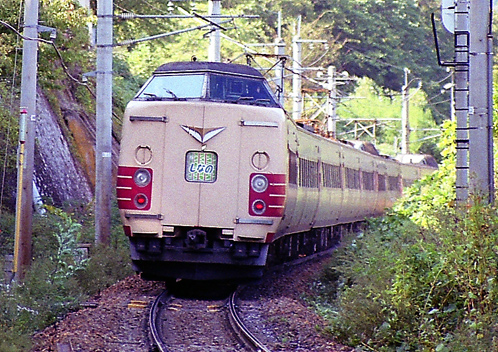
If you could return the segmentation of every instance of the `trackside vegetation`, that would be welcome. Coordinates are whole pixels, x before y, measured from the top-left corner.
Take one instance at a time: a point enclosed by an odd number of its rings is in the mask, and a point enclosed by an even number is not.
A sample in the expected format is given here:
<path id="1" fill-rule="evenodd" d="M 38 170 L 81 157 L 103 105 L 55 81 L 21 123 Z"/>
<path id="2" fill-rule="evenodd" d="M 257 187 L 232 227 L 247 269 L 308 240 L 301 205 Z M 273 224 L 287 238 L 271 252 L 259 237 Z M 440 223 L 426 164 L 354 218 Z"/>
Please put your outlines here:
<path id="1" fill-rule="evenodd" d="M 454 179 L 455 151 L 453 140 L 454 126 L 447 122 L 442 140 L 445 159 L 438 172 L 416 183 L 385 217 L 370 220 L 368 229 L 360 235 L 351 235 L 340 248 L 315 285 L 319 294 L 313 305 L 327 318 L 329 325 L 325 331 L 346 344 L 357 347 L 357 351 L 435 351 L 439 352 L 478 351 L 498 351 L 498 284 L 497 280 L 498 260 L 498 218 L 496 206 L 482 204 L 478 196 L 474 194 L 472 206 L 463 208 L 455 205 Z"/>
<path id="2" fill-rule="evenodd" d="M 91 247 L 88 256 L 85 250 L 81 248 L 81 243 L 93 243 L 93 236 L 90 232 L 94 229 L 93 215 L 81 207 L 67 207 L 63 210 L 48 206 L 46 214 L 35 218 L 33 232 L 33 261 L 22 285 L 8 280 L 8 273 L 0 279 L 0 351 L 5 352 L 30 351 L 31 335 L 55 322 L 69 312 L 79 309 L 80 304 L 99 292 L 132 273 L 126 239 L 119 224 L 117 211 L 113 218 L 112 245 L 108 247 Z M 13 253 L 14 217 L 3 213 L 0 219 L 0 268 L 4 269 L 8 262 L 4 260 L 5 255 Z"/>

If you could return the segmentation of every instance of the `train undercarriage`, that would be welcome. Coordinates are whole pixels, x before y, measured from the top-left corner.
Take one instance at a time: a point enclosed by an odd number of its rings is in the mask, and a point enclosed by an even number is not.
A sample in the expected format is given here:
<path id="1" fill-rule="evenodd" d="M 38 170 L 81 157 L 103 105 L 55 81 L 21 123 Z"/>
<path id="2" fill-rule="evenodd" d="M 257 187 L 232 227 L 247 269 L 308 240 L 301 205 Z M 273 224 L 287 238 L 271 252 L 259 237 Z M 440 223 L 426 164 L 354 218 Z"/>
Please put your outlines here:
<path id="1" fill-rule="evenodd" d="M 271 244 L 251 242 L 236 242 L 219 238 L 216 228 L 205 231 L 201 229 L 182 229 L 177 236 L 160 238 L 140 236 L 130 238 L 131 255 L 133 263 L 133 269 L 141 274 L 145 279 L 154 280 L 186 279 L 191 280 L 243 280 L 259 279 L 268 268 L 285 263 L 308 259 L 320 254 L 324 254 L 338 246 L 343 235 L 348 232 L 358 229 L 361 223 L 353 223 L 313 229 L 309 231 L 286 235 L 276 240 Z"/>

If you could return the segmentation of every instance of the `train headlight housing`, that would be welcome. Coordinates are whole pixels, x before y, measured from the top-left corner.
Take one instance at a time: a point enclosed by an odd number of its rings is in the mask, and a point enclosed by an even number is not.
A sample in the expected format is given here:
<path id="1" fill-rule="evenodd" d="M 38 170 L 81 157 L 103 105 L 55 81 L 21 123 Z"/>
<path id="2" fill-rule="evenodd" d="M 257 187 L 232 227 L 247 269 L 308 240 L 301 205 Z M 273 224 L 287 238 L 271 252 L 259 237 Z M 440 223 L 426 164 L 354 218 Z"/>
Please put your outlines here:
<path id="1" fill-rule="evenodd" d="M 134 201 L 135 205 L 138 209 L 142 209 L 146 207 L 147 206 L 149 201 L 146 195 L 140 193 L 135 196 Z"/>
<path id="2" fill-rule="evenodd" d="M 138 169 L 135 173 L 133 177 L 133 179 L 135 183 L 138 187 L 143 187 L 147 186 L 150 182 L 151 180 L 151 176 L 150 172 L 146 169 Z"/>
<path id="3" fill-rule="evenodd" d="M 131 166 L 119 166 L 117 172 L 116 189 L 116 193 L 119 209 L 126 210 L 130 209 L 131 210 L 149 210 L 152 202 L 152 191 L 154 172 L 152 168 L 137 167 Z"/>
<path id="4" fill-rule="evenodd" d="M 254 191 L 258 193 L 262 193 L 266 191 L 268 187 L 269 183 L 267 177 L 263 175 L 259 174 L 254 176 L 251 180 L 251 187 Z"/>
<path id="5" fill-rule="evenodd" d="M 248 215 L 253 216 L 278 217 L 282 217 L 284 214 L 286 198 L 286 190 L 287 174 L 261 173 L 251 173 L 248 179 Z"/>
<path id="6" fill-rule="evenodd" d="M 252 210 L 255 214 L 259 215 L 263 214 L 266 210 L 266 204 L 263 200 L 257 199 L 259 200 L 255 200 L 252 204 Z"/>

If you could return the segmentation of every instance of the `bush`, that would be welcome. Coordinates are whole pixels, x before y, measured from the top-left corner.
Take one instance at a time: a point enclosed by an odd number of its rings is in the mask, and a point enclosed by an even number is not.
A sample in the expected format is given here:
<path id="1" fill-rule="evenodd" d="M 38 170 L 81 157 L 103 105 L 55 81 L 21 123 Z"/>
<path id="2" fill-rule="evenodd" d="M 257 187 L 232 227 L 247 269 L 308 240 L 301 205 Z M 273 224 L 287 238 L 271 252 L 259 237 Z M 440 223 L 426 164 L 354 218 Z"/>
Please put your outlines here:
<path id="1" fill-rule="evenodd" d="M 452 154 L 450 153 L 437 173 L 415 184 L 408 192 L 408 196 L 402 200 L 383 218 L 370 220 L 368 232 L 348 240 L 338 251 L 317 286 L 318 292 L 326 293 L 314 303 L 330 322 L 329 332 L 343 342 L 366 350 L 387 351 L 498 351 L 498 284 L 497 280 L 498 260 L 498 215 L 496 207 L 479 203 L 479 198 L 474 197 L 472 207 L 454 207 L 454 171 Z"/>
<path id="2" fill-rule="evenodd" d="M 344 342 L 354 346 L 365 345 L 380 351 L 415 351 L 424 350 L 447 351 L 485 351 L 498 350 L 498 285 L 497 281 L 498 255 L 498 219 L 495 207 L 477 204 L 466 211 L 452 209 L 442 210 L 435 214 L 435 226 L 421 227 L 404 217 L 392 214 L 382 219 L 370 221 L 370 231 L 364 236 L 352 239 L 339 250 L 332 264 L 322 276 L 322 288 L 330 280 L 337 289 L 328 294 L 327 305 L 321 304 L 322 311 L 326 312 L 330 323 L 330 332 Z"/>
<path id="3" fill-rule="evenodd" d="M 93 226 L 89 216 L 80 214 L 76 215 L 48 206 L 46 216 L 36 216 L 33 226 L 33 261 L 22 284 L 0 285 L 0 351 L 29 351 L 30 335 L 36 330 L 41 329 L 53 323 L 70 311 L 78 309 L 80 303 L 126 276 L 132 273 L 126 241 L 121 229 L 116 226 L 113 235 L 113 247 L 99 247 L 92 249 L 90 258 L 85 258 L 79 248 L 80 239 L 88 239 L 88 228 Z M 7 232 L 14 232 L 11 216 L 2 216 L 0 223 L 1 228 L 0 240 L 7 243 L 1 235 Z M 4 261 L 0 260 L 0 270 Z M 117 223 L 117 219 L 113 219 L 113 223 Z"/>
<path id="4" fill-rule="evenodd" d="M 8 254 L 12 254 L 14 250 L 15 224 L 15 217 L 11 214 L 4 210 L 0 216 L 0 258 L 2 258 Z"/>
<path id="5" fill-rule="evenodd" d="M 102 246 L 95 249 L 91 255 L 91 259 L 86 267 L 86 269 L 77 273 L 76 278 L 81 289 L 89 295 L 93 295 L 108 287 L 127 276 L 131 275 L 133 273 L 131 268 L 129 251 L 127 247 L 104 247 Z"/>

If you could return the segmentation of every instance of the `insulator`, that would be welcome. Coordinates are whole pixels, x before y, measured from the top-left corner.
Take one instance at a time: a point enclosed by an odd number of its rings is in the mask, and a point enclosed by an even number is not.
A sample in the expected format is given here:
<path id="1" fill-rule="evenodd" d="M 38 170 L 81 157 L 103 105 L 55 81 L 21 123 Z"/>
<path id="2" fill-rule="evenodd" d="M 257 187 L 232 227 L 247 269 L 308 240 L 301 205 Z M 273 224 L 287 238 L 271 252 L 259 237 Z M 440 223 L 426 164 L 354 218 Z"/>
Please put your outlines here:
<path id="1" fill-rule="evenodd" d="M 136 17 L 137 16 L 133 13 L 123 13 L 118 17 L 121 17 L 123 19 L 132 19 Z"/>

